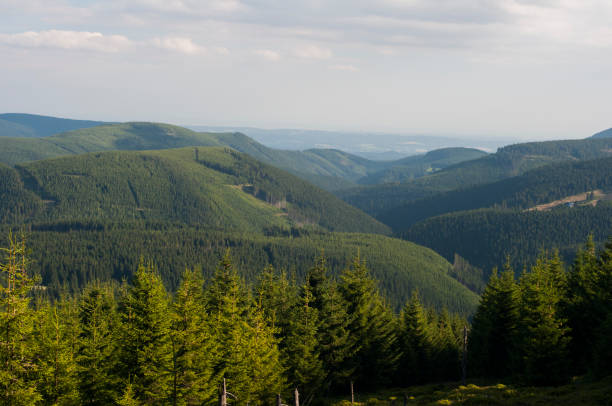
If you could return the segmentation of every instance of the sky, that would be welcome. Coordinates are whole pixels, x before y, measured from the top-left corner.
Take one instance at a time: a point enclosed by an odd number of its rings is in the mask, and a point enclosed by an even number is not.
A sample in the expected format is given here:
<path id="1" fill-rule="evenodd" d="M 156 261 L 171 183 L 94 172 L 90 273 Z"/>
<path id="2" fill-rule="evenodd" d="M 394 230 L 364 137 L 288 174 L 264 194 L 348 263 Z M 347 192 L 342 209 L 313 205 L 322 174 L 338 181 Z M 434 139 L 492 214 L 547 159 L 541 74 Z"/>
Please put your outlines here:
<path id="1" fill-rule="evenodd" d="M 582 138 L 612 126 L 612 2 L 608 0 L 141 0 L 0 0 L 0 112 L 25 112 L 73 118 L 115 121 L 154 121 L 188 125 L 237 126 L 391 132 L 395 133 L 536 139 Z"/>

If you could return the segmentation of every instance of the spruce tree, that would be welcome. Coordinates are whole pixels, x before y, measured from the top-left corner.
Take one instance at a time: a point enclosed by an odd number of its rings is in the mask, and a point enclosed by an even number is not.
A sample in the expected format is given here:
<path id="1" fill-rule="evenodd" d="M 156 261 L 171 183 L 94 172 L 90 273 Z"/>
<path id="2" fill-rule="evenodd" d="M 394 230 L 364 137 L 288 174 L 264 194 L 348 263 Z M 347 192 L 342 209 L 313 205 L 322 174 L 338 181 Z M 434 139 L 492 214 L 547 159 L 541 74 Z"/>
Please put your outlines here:
<path id="1" fill-rule="evenodd" d="M 301 392 L 304 403 L 308 403 L 316 394 L 325 376 L 320 355 L 318 339 L 320 322 L 317 309 L 311 306 L 312 296 L 309 285 L 303 287 L 300 304 L 294 308 L 289 322 L 289 326 L 284 346 L 284 361 L 288 374 L 288 380 L 292 387 L 297 387 Z"/>
<path id="2" fill-rule="evenodd" d="M 395 344 L 396 338 L 394 321 L 391 313 L 380 296 L 375 282 L 371 277 L 365 263 L 357 256 L 353 260 L 349 268 L 344 271 L 341 275 L 340 291 L 347 305 L 347 312 L 349 316 L 349 336 L 359 345 L 350 358 L 354 369 L 353 379 L 365 387 L 370 386 L 374 387 L 390 379 L 390 375 L 395 368 L 398 357 Z"/>
<path id="3" fill-rule="evenodd" d="M 79 401 L 78 384 L 76 373 L 75 350 L 71 344 L 70 335 L 71 312 L 66 309 L 74 304 L 65 299 L 54 304 L 47 303 L 38 309 L 34 335 L 36 352 L 35 361 L 38 367 L 37 375 L 38 379 L 37 386 L 45 404 L 77 405 Z"/>
<path id="4" fill-rule="evenodd" d="M 112 288 L 108 285 L 93 284 L 85 289 L 80 299 L 78 316 L 80 328 L 76 359 L 77 367 L 77 373 L 82 404 L 95 405 L 106 405 L 115 400 L 120 394 L 120 380 L 118 374 L 118 361 L 117 352 L 120 338 L 119 333 L 120 329 L 119 318 Z"/>
<path id="5" fill-rule="evenodd" d="M 172 351 L 170 343 L 170 322 L 168 304 L 168 296 L 158 273 L 149 265 L 145 266 L 141 263 L 133 277 L 132 284 L 122 301 L 121 312 L 123 331 L 121 345 L 121 361 L 123 365 L 124 379 L 130 379 L 133 383 L 135 397 L 144 404 L 158 404 L 168 402 L 172 395 L 171 376 L 171 363 Z"/>
<path id="6" fill-rule="evenodd" d="M 27 268 L 28 262 L 24 237 L 20 239 L 9 233 L 8 238 L 9 247 L 0 249 L 4 255 L 4 260 L 0 265 L 1 278 L 0 295 L 0 404 L 13 405 L 30 405 L 42 399 L 36 388 L 36 378 L 37 366 L 34 362 L 33 321 L 32 311 L 29 307 L 30 300 L 28 296 L 34 285 L 34 280 L 28 275 Z"/>
<path id="7" fill-rule="evenodd" d="M 431 348 L 429 334 L 429 327 L 425 310 L 420 301 L 418 290 L 415 290 L 400 315 L 398 339 L 401 353 L 400 358 L 398 372 L 395 379 L 396 383 L 403 386 L 411 385 L 429 380 L 431 373 Z"/>
<path id="8" fill-rule="evenodd" d="M 172 373 L 172 404 L 179 405 L 185 405 L 200 404 L 213 401 L 216 397 L 217 385 L 215 384 L 220 378 L 214 374 L 214 364 L 218 355 L 217 340 L 211 333 L 207 314 L 204 306 L 203 289 L 203 280 L 199 273 L 188 269 L 184 272 L 181 285 L 176 293 L 172 309 L 172 328 L 171 339 L 173 352 Z"/>
<path id="9" fill-rule="evenodd" d="M 538 258 L 536 265 L 532 267 L 531 272 L 524 274 L 520 281 L 521 296 L 520 347 L 520 352 L 523 356 L 525 376 L 528 381 L 533 384 L 559 384 L 565 382 L 568 377 L 568 357 L 569 329 L 566 325 L 566 320 L 559 316 L 559 307 L 565 288 L 565 274 L 557 252 L 548 258 L 545 254 Z"/>
<path id="10" fill-rule="evenodd" d="M 514 272 L 507 261 L 505 268 L 500 276 L 494 271 L 481 297 L 480 303 L 474 316 L 468 344 L 469 363 L 471 375 L 501 378 L 510 376 L 517 368 L 517 363 L 521 361 L 517 357 L 517 333 L 519 322 L 519 292 L 514 276 Z"/>

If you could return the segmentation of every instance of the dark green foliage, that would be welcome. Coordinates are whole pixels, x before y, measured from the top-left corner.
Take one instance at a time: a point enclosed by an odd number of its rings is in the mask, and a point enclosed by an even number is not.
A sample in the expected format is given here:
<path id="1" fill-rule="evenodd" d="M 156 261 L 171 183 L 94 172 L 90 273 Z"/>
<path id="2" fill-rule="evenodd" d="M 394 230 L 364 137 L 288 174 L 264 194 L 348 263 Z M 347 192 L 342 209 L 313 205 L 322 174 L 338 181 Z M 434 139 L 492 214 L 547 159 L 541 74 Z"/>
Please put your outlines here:
<path id="1" fill-rule="evenodd" d="M 404 238 L 429 247 L 451 261 L 456 253 L 478 268 L 488 270 L 500 263 L 508 256 L 517 270 L 534 263 L 540 251 L 558 249 L 565 260 L 571 261 L 578 247 L 589 234 L 593 234 L 595 241 L 601 243 L 612 233 L 612 205 L 606 202 L 601 202 L 595 207 L 587 207 L 561 208 L 545 212 L 531 211 L 527 212 L 489 209 L 455 213 L 434 217 L 416 224 L 400 235 Z"/>
<path id="2" fill-rule="evenodd" d="M 376 217 L 389 210 L 414 201 L 452 190 L 490 183 L 519 175 L 533 169 L 557 162 L 572 161 L 586 161 L 611 156 L 612 138 L 538 142 L 512 145 L 501 148 L 494 154 L 448 167 L 436 173 L 413 181 L 390 185 L 381 185 L 351 189 L 337 193 L 342 199 Z"/>
<path id="3" fill-rule="evenodd" d="M 118 351 L 121 337 L 119 333 L 120 322 L 112 286 L 95 284 L 86 288 L 83 292 L 79 302 L 79 312 L 78 316 L 80 329 L 76 358 L 79 387 L 82 403 L 92 405 L 106 405 L 118 398 L 120 393 L 120 381 L 116 375 L 119 360 Z"/>
<path id="4" fill-rule="evenodd" d="M 97 126 L 105 123 L 97 121 L 66 119 L 46 116 L 18 113 L 6 113 L 0 115 L 0 137 L 44 137 L 68 131 Z"/>
<path id="5" fill-rule="evenodd" d="M 132 283 L 122 300 L 120 310 L 122 325 L 120 357 L 122 376 L 132 382 L 135 397 L 144 404 L 149 404 L 153 405 L 168 402 L 172 395 L 172 350 L 170 336 L 171 323 L 168 307 L 168 296 L 158 273 L 149 265 L 141 264 L 132 279 Z"/>
<path id="6" fill-rule="evenodd" d="M 502 180 L 497 182 L 464 189 L 455 190 L 412 202 L 392 209 L 379 214 L 377 218 L 397 231 L 405 230 L 416 222 L 435 216 L 446 213 L 491 207 L 504 208 L 528 209 L 540 204 L 548 203 L 567 197 L 597 190 L 612 191 L 612 158 L 605 158 L 596 160 L 560 163 L 549 165 L 529 171 L 521 175 Z"/>
<path id="7" fill-rule="evenodd" d="M 499 277 L 495 271 L 481 297 L 481 303 L 473 318 L 472 329 L 470 336 L 468 353 L 470 357 L 469 362 L 472 375 L 501 378 L 510 376 L 515 370 L 518 354 L 517 344 L 519 320 L 520 293 L 514 278 L 514 271 L 507 265 Z"/>
<path id="8" fill-rule="evenodd" d="M 17 167 L 17 172 L 0 167 L 0 194 L 9 197 L 0 207 L 0 219 L 7 223 L 66 220 L 102 220 L 121 221 L 142 219 L 152 221 L 171 221 L 227 229 L 259 231 L 269 227 L 287 228 L 291 226 L 318 225 L 328 230 L 388 233 L 388 228 L 330 194 L 281 170 L 262 164 L 250 157 L 226 148 L 191 148 L 156 152 L 110 152 L 75 156 L 37 162 Z"/>
<path id="9" fill-rule="evenodd" d="M 422 155 L 408 157 L 393 162 L 391 167 L 371 174 L 360 179 L 357 183 L 364 184 L 374 184 L 403 182 L 422 177 L 458 163 L 475 159 L 485 156 L 487 153 L 476 149 L 468 148 L 444 148 L 442 149 L 434 150 Z"/>
<path id="10" fill-rule="evenodd" d="M 373 277 L 381 281 L 381 290 L 395 309 L 399 309 L 405 302 L 413 289 L 418 288 L 426 305 L 440 309 L 444 308 L 467 315 L 474 310 L 478 300 L 477 296 L 448 275 L 450 264 L 434 252 L 409 242 L 376 235 L 308 232 L 301 229 L 291 230 L 289 239 L 283 235 L 265 237 L 257 234 L 208 230 L 167 224 L 149 224 L 129 223 L 125 224 L 81 223 L 80 222 L 42 225 L 29 234 L 33 257 L 32 272 L 42 275 L 42 282 L 54 296 L 65 291 L 76 293 L 90 281 L 129 278 L 137 267 L 140 257 L 150 258 L 158 267 L 165 284 L 169 290 L 174 291 L 179 287 L 181 271 L 188 267 L 201 266 L 205 277 L 211 277 L 220 256 L 230 246 L 241 277 L 254 282 L 267 264 L 296 273 L 296 280 L 304 280 L 308 269 L 324 247 L 326 253 L 330 275 L 337 275 L 349 262 L 358 249 L 368 260 Z"/>

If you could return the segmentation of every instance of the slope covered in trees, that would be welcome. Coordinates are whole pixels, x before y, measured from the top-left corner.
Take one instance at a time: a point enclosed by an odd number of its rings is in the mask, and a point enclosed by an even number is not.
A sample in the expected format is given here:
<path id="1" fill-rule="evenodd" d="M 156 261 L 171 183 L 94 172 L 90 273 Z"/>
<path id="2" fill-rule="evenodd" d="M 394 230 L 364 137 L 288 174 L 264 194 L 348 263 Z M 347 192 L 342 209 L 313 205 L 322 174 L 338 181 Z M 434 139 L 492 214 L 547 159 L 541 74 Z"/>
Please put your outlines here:
<path id="1" fill-rule="evenodd" d="M 45 137 L 69 131 L 101 125 L 106 123 L 100 121 L 80 120 L 67 119 L 54 117 L 19 113 L 6 113 L 0 115 L 0 137 Z"/>
<path id="2" fill-rule="evenodd" d="M 139 152 L 110 152 L 73 156 L 33 162 L 19 166 L 15 169 L 1 168 L 0 194 L 8 197 L 0 205 L 0 218 L 3 223 L 18 223 L 38 221 L 104 219 L 114 221 L 137 219 L 179 222 L 228 229 L 261 230 L 266 227 L 311 224 L 330 230 L 386 233 L 388 228 L 330 194 L 281 170 L 262 164 L 248 156 L 227 148 L 187 148 L 161 151 Z"/>
<path id="3" fill-rule="evenodd" d="M 524 209 L 532 208 L 537 205 L 554 201 L 570 196 L 594 191 L 600 189 L 605 192 L 612 191 L 612 157 L 603 159 L 553 164 L 529 171 L 521 175 L 488 184 L 448 192 L 412 202 L 389 210 L 380 214 L 377 218 L 397 231 L 404 230 L 419 221 L 438 215 L 451 212 L 471 210 L 490 207 Z"/>
<path id="4" fill-rule="evenodd" d="M 589 234 L 593 234 L 596 243 L 603 243 L 608 236 L 612 234 L 612 206 L 608 203 L 601 203 L 596 207 L 563 207 L 545 212 L 489 209 L 459 212 L 433 217 L 421 222 L 417 223 L 401 234 L 403 238 L 427 246 L 451 261 L 457 253 L 471 264 L 483 269 L 486 276 L 492 267 L 504 261 L 508 255 L 511 259 L 514 267 L 519 270 L 533 263 L 542 249 L 559 249 L 563 257 L 570 260 L 576 248 Z"/>
<path id="5" fill-rule="evenodd" d="M 311 149 L 304 151 L 288 151 L 269 148 L 240 133 L 199 133 L 182 127 L 156 123 L 131 123 L 113 124 L 95 123 L 100 125 L 93 127 L 77 121 L 68 120 L 77 130 L 59 134 L 61 119 L 40 117 L 39 132 L 45 132 L 45 135 L 57 134 L 43 139 L 29 139 L 17 134 L 10 136 L 11 132 L 5 132 L 5 137 L 0 137 L 0 162 L 10 165 L 53 157 L 111 150 L 147 150 L 175 148 L 190 146 L 229 146 L 239 151 L 250 155 L 260 161 L 286 170 L 328 190 L 333 190 L 351 187 L 362 178 L 399 165 L 395 173 L 399 176 L 417 177 L 424 175 L 428 169 L 445 167 L 452 163 L 470 159 L 482 153 L 460 148 L 436 151 L 424 156 L 410 158 L 410 165 L 406 166 L 406 161 L 373 161 L 334 149 Z M 387 181 L 385 176 L 371 181 Z M 2 131 L 2 123 L 0 119 L 0 131 Z M 73 128 L 68 126 L 65 131 Z"/>
<path id="6" fill-rule="evenodd" d="M 537 142 L 512 145 L 501 148 L 494 154 L 448 167 L 436 173 L 415 180 L 394 185 L 384 185 L 370 186 L 341 191 L 337 193 L 342 199 L 376 217 L 386 211 L 410 202 L 437 194 L 457 189 L 494 182 L 519 175 L 533 169 L 557 162 L 590 160 L 612 156 L 612 138 L 595 139 Z"/>
<path id="7" fill-rule="evenodd" d="M 215 230 L 160 223 L 156 224 L 130 223 L 114 224 L 73 222 L 67 223 L 33 225 L 28 233 L 33 253 L 32 271 L 42 276 L 42 283 L 57 297 L 63 292 L 77 292 L 91 280 L 119 280 L 131 276 L 141 257 L 148 258 L 157 264 L 164 283 L 172 291 L 177 290 L 180 273 L 187 267 L 202 267 L 205 276 L 210 276 L 220 255 L 230 247 L 241 276 L 253 282 L 268 264 L 301 278 L 314 259 L 323 252 L 327 256 L 330 275 L 336 275 L 358 251 L 367 261 L 372 273 L 380 282 L 380 287 L 394 309 L 401 307 L 414 289 L 419 289 L 423 302 L 439 309 L 445 307 L 458 313 L 467 314 L 473 310 L 478 297 L 451 276 L 451 265 L 434 251 L 407 241 L 368 234 L 323 233 L 298 229 L 268 230 L 266 235 L 241 231 Z"/>
<path id="8" fill-rule="evenodd" d="M 127 284 L 92 283 L 74 296 L 63 296 L 60 300 L 48 301 L 44 289 L 28 269 L 27 248 L 23 241 L 10 236 L 0 267 L 0 360 L 0 396 L 6 404 L 211 404 L 217 402 L 222 381 L 237 403 L 268 404 L 279 394 L 281 401 L 291 399 L 297 387 L 303 403 L 320 402 L 331 396 L 344 393 L 351 382 L 361 391 L 378 391 L 392 387 L 459 380 L 462 360 L 467 358 L 467 377 L 518 382 L 535 386 L 568 384 L 572 375 L 590 373 L 595 379 L 612 374 L 612 354 L 608 345 L 612 322 L 612 241 L 598 252 L 590 240 L 567 271 L 556 253 L 542 255 L 534 266 L 517 280 L 509 264 L 500 274 L 493 274 L 483 294 L 469 331 L 467 352 L 462 351 L 468 320 L 445 311 L 434 311 L 423 306 L 416 290 L 398 315 L 391 311 L 364 261 L 357 254 L 336 279 L 330 276 L 326 258 L 320 255 L 301 278 L 291 278 L 269 266 L 252 285 L 242 282 L 229 252 L 222 257 L 211 276 L 203 280 L 201 273 L 188 268 L 183 272 L 176 293 L 169 294 L 155 265 L 141 261 Z M 454 395 L 489 404 L 493 397 L 481 398 L 469 393 L 475 386 L 459 387 Z M 506 399 L 517 398 L 516 390 L 503 393 Z M 453 403 L 442 398 L 438 404 Z M 406 395 L 405 401 L 417 400 Z"/>

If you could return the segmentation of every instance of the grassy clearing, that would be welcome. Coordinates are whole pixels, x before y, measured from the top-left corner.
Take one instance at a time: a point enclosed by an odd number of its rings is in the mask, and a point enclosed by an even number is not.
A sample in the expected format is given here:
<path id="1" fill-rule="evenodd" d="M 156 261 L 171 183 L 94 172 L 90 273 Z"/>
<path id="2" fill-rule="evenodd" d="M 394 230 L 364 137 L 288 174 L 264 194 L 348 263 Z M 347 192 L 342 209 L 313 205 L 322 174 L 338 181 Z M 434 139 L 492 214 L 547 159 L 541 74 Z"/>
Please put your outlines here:
<path id="1" fill-rule="evenodd" d="M 365 394 L 357 397 L 356 406 L 369 405 L 394 405 L 398 406 L 405 405 L 505 405 L 519 406 L 562 405 L 572 406 L 593 405 L 601 406 L 612 405 L 612 376 L 600 381 L 594 382 L 586 382 L 578 380 L 568 385 L 556 387 L 525 387 L 500 384 L 469 384 L 465 386 L 455 383 L 418 386 L 401 389 L 393 389 L 372 394 Z M 350 400 L 340 399 L 331 400 L 328 404 L 332 406 L 350 406 Z"/>

